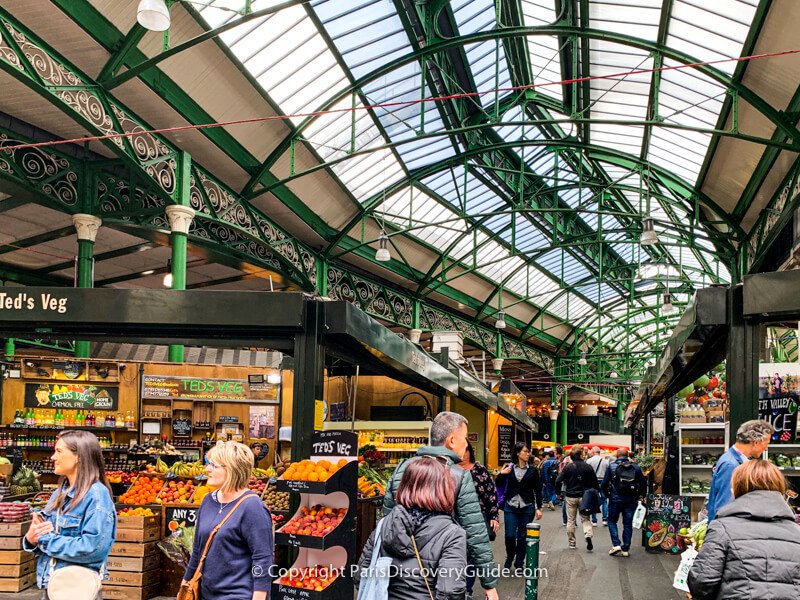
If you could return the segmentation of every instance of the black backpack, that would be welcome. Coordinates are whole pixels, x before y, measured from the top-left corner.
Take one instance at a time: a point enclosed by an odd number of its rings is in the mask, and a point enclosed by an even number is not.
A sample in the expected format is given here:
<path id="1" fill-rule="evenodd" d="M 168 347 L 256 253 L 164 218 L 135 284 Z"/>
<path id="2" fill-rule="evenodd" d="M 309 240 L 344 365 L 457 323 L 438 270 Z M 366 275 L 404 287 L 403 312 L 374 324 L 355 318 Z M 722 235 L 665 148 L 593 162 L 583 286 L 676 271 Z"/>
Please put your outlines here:
<path id="1" fill-rule="evenodd" d="M 637 474 L 635 465 L 632 462 L 629 461 L 618 464 L 614 474 L 615 482 L 614 486 L 618 494 L 625 496 L 636 496 L 638 493 Z"/>
<path id="2" fill-rule="evenodd" d="M 549 466 L 548 470 L 549 482 L 554 483 L 558 476 L 559 464 L 558 460 L 552 460 L 552 462 Z"/>

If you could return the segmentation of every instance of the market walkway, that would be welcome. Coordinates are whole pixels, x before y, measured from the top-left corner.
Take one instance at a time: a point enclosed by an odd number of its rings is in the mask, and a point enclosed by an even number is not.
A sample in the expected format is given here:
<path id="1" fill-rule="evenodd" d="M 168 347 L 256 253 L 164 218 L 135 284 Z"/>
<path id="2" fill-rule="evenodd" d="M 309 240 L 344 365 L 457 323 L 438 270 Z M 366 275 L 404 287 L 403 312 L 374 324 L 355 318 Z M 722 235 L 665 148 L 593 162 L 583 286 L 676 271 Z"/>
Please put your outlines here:
<path id="1" fill-rule="evenodd" d="M 547 577 L 540 579 L 539 600 L 685 600 L 685 597 L 671 587 L 673 573 L 679 561 L 677 557 L 658 554 L 647 554 L 641 546 L 634 545 L 630 558 L 618 558 L 607 555 L 610 544 L 607 528 L 601 527 L 595 530 L 595 550 L 591 553 L 586 552 L 585 546 L 580 545 L 578 550 L 567 549 L 566 532 L 560 521 L 561 513 L 545 510 L 542 521 L 541 544 L 540 568 L 547 570 Z M 500 581 L 499 594 L 501 600 L 524 600 L 524 581 L 518 578 L 511 578 Z M 17 594 L 0 593 L 0 600 L 13 598 L 17 600 L 39 600 L 42 593 L 34 588 Z M 495 556 L 498 561 L 505 559 L 503 541 L 500 537 L 495 543 Z M 170 600 L 165 597 L 157 597 L 152 600 Z M 480 600 L 480 596 L 476 593 L 475 600 Z"/>
<path id="2" fill-rule="evenodd" d="M 568 550 L 565 527 L 561 525 L 561 511 L 552 512 L 545 509 L 542 521 L 540 549 L 540 569 L 547 569 L 547 576 L 540 579 L 538 600 L 685 600 L 686 596 L 672 588 L 672 576 L 679 562 L 678 557 L 661 554 L 647 554 L 641 546 L 636 544 L 640 530 L 634 530 L 634 542 L 630 558 L 613 557 L 606 554 L 611 546 L 607 527 L 601 527 L 594 529 L 594 552 L 587 552 L 578 531 L 579 545 L 577 550 Z M 524 583 L 522 579 L 510 578 L 502 581 L 498 589 L 501 600 L 524 600 Z M 494 545 L 495 559 L 503 561 L 505 551 L 502 539 L 498 538 Z"/>

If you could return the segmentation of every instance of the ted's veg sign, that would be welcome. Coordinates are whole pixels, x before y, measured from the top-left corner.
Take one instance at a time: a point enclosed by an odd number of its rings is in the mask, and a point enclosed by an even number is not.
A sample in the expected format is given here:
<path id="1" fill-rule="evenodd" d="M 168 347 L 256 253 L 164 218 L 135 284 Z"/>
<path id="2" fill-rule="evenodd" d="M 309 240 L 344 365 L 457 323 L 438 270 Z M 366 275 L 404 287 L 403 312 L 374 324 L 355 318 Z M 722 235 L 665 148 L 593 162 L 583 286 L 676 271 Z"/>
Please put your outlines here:
<path id="1" fill-rule="evenodd" d="M 100 386 L 83 383 L 63 383 L 48 384 L 27 383 L 25 386 L 24 407 L 57 409 L 58 408 L 84 410 L 88 409 L 101 410 L 118 410 L 118 388 L 110 386 Z"/>

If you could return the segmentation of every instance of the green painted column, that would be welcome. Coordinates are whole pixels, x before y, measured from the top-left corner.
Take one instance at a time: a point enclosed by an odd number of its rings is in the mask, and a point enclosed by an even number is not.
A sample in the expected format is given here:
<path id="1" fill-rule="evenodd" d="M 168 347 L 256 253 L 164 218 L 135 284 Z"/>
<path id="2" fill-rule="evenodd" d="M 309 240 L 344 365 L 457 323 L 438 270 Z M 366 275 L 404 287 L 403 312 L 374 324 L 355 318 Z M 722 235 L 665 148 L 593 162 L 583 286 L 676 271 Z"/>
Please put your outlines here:
<path id="1" fill-rule="evenodd" d="M 321 257 L 317 259 L 316 266 L 316 288 L 320 296 L 328 296 L 328 279 L 329 263 L 325 257 Z"/>
<path id="2" fill-rule="evenodd" d="M 559 415 L 561 433 L 560 436 L 560 443 L 563 447 L 568 444 L 568 394 L 567 390 L 564 390 L 561 402 L 561 411 Z"/>
<path id="3" fill-rule="evenodd" d="M 558 429 L 558 412 L 553 412 L 558 410 L 558 389 L 556 384 L 551 385 L 551 386 L 551 398 L 550 427 L 551 425 L 550 434 L 550 438 L 553 443 L 557 443 Z"/>
<path id="4" fill-rule="evenodd" d="M 14 338 L 7 338 L 5 341 L 4 350 L 5 358 L 8 360 L 12 359 L 15 353 L 15 342 Z"/>
<path id="5" fill-rule="evenodd" d="M 78 250 L 76 270 L 76 288 L 92 288 L 94 284 L 94 266 L 93 251 L 97 233 L 103 221 L 94 215 L 80 213 L 73 215 L 72 220 L 77 232 L 78 244 Z M 75 358 L 88 358 L 90 354 L 90 342 L 78 340 L 75 344 Z"/>
<path id="6" fill-rule="evenodd" d="M 172 290 L 181 291 L 186 289 L 187 245 L 187 237 L 190 226 L 196 212 L 190 207 L 181 205 L 169 205 L 165 210 L 170 223 L 172 254 L 171 264 L 172 272 Z M 168 351 L 168 362 L 184 362 L 184 346 L 180 344 L 170 344 Z"/>

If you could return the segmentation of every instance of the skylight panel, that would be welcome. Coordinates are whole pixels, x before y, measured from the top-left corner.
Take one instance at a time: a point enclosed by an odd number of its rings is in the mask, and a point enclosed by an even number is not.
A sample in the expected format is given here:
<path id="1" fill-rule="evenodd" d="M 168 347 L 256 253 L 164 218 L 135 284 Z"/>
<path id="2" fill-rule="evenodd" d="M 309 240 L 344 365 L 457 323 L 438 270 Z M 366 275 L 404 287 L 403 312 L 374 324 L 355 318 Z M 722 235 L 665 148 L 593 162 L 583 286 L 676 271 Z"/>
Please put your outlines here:
<path id="1" fill-rule="evenodd" d="M 494 28 L 496 24 L 494 16 L 495 14 L 495 9 L 493 0 L 452 0 L 451 5 L 460 35 L 466 35 Z"/>
<path id="2" fill-rule="evenodd" d="M 657 40 L 658 28 L 661 11 L 662 0 L 608 0 L 602 1 L 592 0 L 589 5 L 590 27 L 629 35 L 633 29 L 634 36 L 653 41 Z"/>
<path id="3" fill-rule="evenodd" d="M 485 106 L 491 105 L 497 95 L 501 96 L 507 92 L 500 92 L 496 90 L 511 88 L 511 81 L 503 45 L 493 41 L 487 41 L 477 44 L 472 44 L 466 47 L 467 56 L 479 96 L 476 100 Z"/>
<path id="4" fill-rule="evenodd" d="M 389 149 L 376 149 L 368 154 L 356 156 L 352 159 L 335 164 L 332 168 L 342 182 L 359 202 L 363 202 L 382 189 L 401 179 L 404 175 L 403 169 Z"/>
<path id="5" fill-rule="evenodd" d="M 561 82 L 561 69 L 559 51 L 559 44 L 557 38 L 550 36 L 528 36 L 527 41 L 530 56 L 533 81 L 536 91 L 562 101 L 562 89 L 560 85 L 552 85 L 552 82 Z M 556 23 L 558 19 L 555 10 L 555 3 L 551 0 L 522 0 L 523 21 L 526 26 L 538 26 Z"/>

